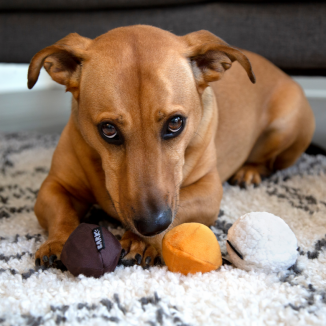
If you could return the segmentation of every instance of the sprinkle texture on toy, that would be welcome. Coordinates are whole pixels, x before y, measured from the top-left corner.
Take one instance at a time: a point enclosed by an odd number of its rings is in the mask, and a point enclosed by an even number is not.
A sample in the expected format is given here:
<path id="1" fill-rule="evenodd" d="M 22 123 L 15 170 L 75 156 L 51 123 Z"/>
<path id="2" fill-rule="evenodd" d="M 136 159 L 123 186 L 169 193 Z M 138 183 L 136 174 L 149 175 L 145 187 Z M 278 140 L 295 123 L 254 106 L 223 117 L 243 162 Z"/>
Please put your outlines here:
<path id="1" fill-rule="evenodd" d="M 227 244 L 227 249 L 231 262 L 237 267 L 248 271 L 253 270 L 267 272 L 278 272 L 288 268 L 295 264 L 298 255 L 297 246 L 297 240 L 294 234 L 288 225 L 279 217 L 267 212 L 251 212 L 240 217 L 228 231 Z"/>

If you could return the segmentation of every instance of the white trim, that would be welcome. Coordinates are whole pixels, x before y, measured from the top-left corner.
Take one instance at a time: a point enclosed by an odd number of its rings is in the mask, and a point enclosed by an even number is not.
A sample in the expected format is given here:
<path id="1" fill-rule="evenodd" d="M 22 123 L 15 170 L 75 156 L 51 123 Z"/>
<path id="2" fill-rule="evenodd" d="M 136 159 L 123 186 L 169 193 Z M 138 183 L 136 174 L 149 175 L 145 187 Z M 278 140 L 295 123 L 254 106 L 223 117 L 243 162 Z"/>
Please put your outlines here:
<path id="1" fill-rule="evenodd" d="M 20 92 L 29 91 L 27 84 L 27 80 L 28 64 L 16 64 L 0 63 L 0 94 L 7 93 Z M 33 90 L 41 90 L 45 89 L 56 88 L 60 86 L 53 81 L 47 73 L 42 69 L 40 75 L 36 84 L 33 88 Z"/>
<path id="2" fill-rule="evenodd" d="M 294 77 L 293 78 L 303 89 L 307 98 L 312 99 L 316 98 L 317 99 L 326 99 L 326 78 L 324 77 L 296 77 L 298 76 Z"/>
<path id="3" fill-rule="evenodd" d="M 311 98 L 326 99 L 326 90 L 312 89 L 304 89 L 304 92 L 307 98 Z"/>
<path id="4" fill-rule="evenodd" d="M 27 84 L 27 80 L 28 64 L 22 64 L 0 63 L 0 94 L 5 93 L 19 92 L 28 91 Z M 326 99 L 326 77 L 293 77 L 294 80 L 299 83 L 304 90 L 306 97 L 311 98 Z M 33 90 L 38 90 L 56 88 L 62 87 L 53 81 L 43 68 L 42 69 L 39 78 Z"/>

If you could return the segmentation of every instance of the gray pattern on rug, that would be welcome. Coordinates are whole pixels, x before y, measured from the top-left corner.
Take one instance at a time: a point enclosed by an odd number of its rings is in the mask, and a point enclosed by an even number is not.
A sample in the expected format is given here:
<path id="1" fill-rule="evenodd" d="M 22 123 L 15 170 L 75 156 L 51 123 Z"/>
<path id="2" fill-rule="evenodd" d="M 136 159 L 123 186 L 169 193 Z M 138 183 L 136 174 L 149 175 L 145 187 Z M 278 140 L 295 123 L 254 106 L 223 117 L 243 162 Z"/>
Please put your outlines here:
<path id="1" fill-rule="evenodd" d="M 278 172 L 262 182 L 258 188 L 250 187 L 246 190 L 224 184 L 224 194 L 218 220 L 211 228 L 219 241 L 224 258 L 228 259 L 225 244 L 227 231 L 238 217 L 250 211 L 266 211 L 282 217 L 294 232 L 298 240 L 300 254 L 296 264 L 286 271 L 276 274 L 268 274 L 243 271 L 224 264 L 219 270 L 208 273 L 185 276 L 169 272 L 166 267 L 155 267 L 145 270 L 138 266 L 130 267 L 118 266 L 114 273 L 109 273 L 98 279 L 72 276 L 69 272 L 56 269 L 36 270 L 34 264 L 34 253 L 47 236 L 39 225 L 33 212 L 33 206 L 41 183 L 48 173 L 52 154 L 59 137 L 55 135 L 35 135 L 28 133 L 0 135 L 0 325 L 200 325 L 326 325 L 326 157 L 303 155 L 295 165 L 287 170 Z M 120 224 L 110 219 L 99 208 L 94 208 L 88 218 L 100 223 L 116 235 L 122 235 L 124 230 Z"/>

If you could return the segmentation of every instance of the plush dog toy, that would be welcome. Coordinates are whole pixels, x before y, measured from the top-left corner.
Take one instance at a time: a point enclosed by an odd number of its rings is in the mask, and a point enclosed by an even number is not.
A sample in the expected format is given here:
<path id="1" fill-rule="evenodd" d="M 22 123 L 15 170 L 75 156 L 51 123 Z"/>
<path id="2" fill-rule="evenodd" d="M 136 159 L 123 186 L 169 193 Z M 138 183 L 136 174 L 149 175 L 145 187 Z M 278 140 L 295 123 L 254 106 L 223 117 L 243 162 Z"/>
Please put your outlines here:
<path id="1" fill-rule="evenodd" d="M 75 276 L 82 274 L 86 276 L 99 277 L 103 275 L 104 273 L 114 271 L 119 261 L 121 250 L 121 245 L 114 235 L 105 228 L 94 224 L 81 223 L 72 233 L 64 245 L 61 255 L 61 261 L 71 273 Z"/>
<path id="2" fill-rule="evenodd" d="M 267 272 L 278 272 L 289 268 L 295 263 L 298 255 L 297 246 L 297 240 L 294 234 L 288 225 L 279 217 L 267 212 L 251 212 L 240 217 L 228 231 L 227 244 L 227 249 L 231 262 L 237 267 L 248 271 L 253 270 Z"/>
<path id="3" fill-rule="evenodd" d="M 170 271 L 175 272 L 179 272 L 186 275 L 189 273 L 203 272 L 208 272 L 219 268 L 222 264 L 222 258 L 219 244 L 213 232 L 205 225 L 197 223 L 184 223 L 170 230 L 163 238 L 162 251 L 164 260 Z"/>

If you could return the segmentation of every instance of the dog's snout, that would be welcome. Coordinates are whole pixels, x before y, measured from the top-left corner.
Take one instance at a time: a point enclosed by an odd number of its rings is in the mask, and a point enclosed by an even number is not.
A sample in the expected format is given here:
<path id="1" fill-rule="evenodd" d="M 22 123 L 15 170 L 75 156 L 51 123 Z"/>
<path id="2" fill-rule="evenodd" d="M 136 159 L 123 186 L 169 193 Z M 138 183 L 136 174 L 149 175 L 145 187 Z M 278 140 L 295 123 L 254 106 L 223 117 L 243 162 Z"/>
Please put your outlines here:
<path id="1" fill-rule="evenodd" d="M 162 211 L 157 211 L 150 214 L 150 216 L 144 217 L 138 219 L 134 221 L 136 229 L 139 233 L 145 236 L 153 236 L 158 234 L 162 232 L 168 228 L 172 221 L 172 212 L 170 208 Z"/>

